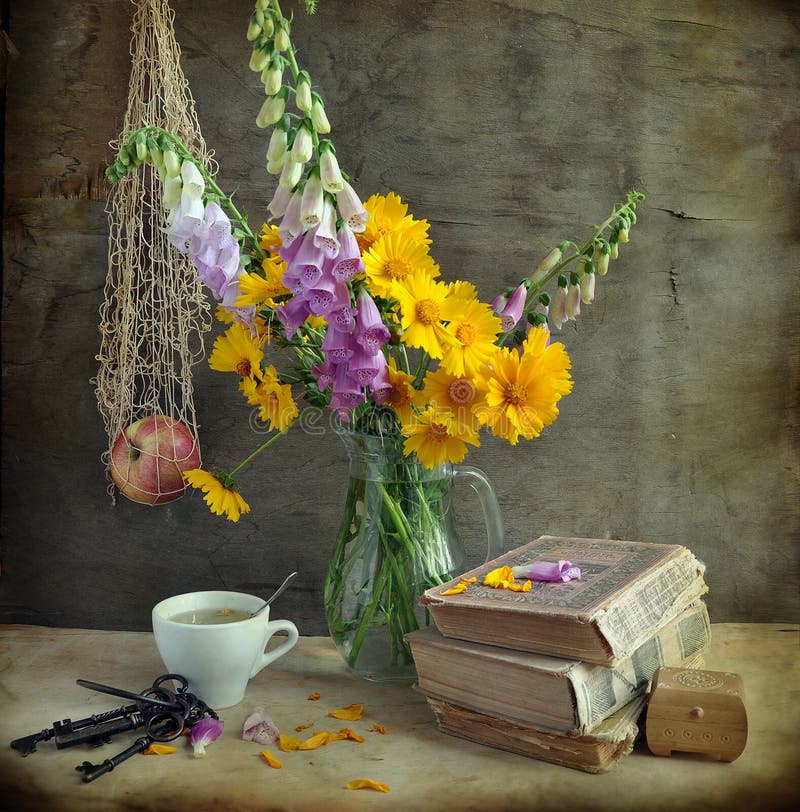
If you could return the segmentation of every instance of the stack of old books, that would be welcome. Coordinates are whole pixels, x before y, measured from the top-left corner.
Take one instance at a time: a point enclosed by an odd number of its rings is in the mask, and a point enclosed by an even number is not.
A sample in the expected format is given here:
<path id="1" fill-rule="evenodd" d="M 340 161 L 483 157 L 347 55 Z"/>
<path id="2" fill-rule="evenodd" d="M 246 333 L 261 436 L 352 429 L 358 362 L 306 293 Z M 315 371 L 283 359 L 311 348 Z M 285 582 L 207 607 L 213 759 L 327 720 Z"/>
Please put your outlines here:
<path id="1" fill-rule="evenodd" d="M 474 581 L 461 593 L 447 595 L 460 579 L 427 590 L 420 601 L 430 612 L 436 626 L 407 634 L 418 672 L 417 688 L 425 694 L 442 731 L 456 736 L 593 773 L 607 771 L 632 750 L 651 679 L 660 666 L 703 667 L 702 653 L 709 640 L 709 619 L 702 597 L 707 590 L 703 566 L 685 546 L 544 536 L 460 577 Z M 514 591 L 483 586 L 485 573 L 502 566 L 521 566 L 537 561 L 557 562 L 565 560 L 580 568 L 582 578 L 565 582 L 532 582 L 530 591 Z"/>

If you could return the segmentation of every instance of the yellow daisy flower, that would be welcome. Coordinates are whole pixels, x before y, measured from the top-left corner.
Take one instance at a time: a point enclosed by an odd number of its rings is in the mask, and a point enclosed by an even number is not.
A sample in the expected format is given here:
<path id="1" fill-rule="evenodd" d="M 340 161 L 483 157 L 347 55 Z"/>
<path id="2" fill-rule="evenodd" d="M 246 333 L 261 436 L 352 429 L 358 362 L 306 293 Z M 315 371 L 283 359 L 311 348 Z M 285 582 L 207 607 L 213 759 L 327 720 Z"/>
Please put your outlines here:
<path id="1" fill-rule="evenodd" d="M 259 306 L 264 304 L 271 308 L 276 306 L 274 299 L 279 296 L 288 295 L 291 291 L 283 284 L 282 279 L 285 268 L 285 264 L 282 260 L 266 259 L 262 263 L 262 267 L 266 275 L 262 276 L 257 273 L 243 273 L 238 280 L 239 284 L 240 295 L 236 298 L 235 303 L 236 307 Z"/>
<path id="2" fill-rule="evenodd" d="M 282 242 L 277 225 L 268 224 L 264 223 L 259 234 L 259 245 L 262 249 L 271 253 L 277 255 L 277 250 L 281 247 Z"/>
<path id="3" fill-rule="evenodd" d="M 267 378 L 254 388 L 251 394 L 252 398 L 251 404 L 260 407 L 259 417 L 262 422 L 269 424 L 270 430 L 285 432 L 299 415 L 299 410 L 293 397 L 290 384 L 280 384 L 277 379 Z"/>
<path id="4" fill-rule="evenodd" d="M 252 335 L 249 329 L 239 322 L 233 322 L 226 332 L 215 340 L 209 363 L 211 369 L 224 372 L 234 372 L 242 378 L 253 377 L 260 371 L 260 366 L 264 356 L 260 346 L 260 337 Z"/>
<path id="5" fill-rule="evenodd" d="M 549 333 L 546 328 L 533 328 L 519 353 L 516 349 L 498 348 L 490 360 L 489 368 L 476 378 L 476 383 L 486 394 L 486 405 L 479 416 L 482 422 L 488 425 L 495 435 L 503 437 L 514 446 L 521 436 L 528 440 L 540 435 L 542 428 L 554 422 L 559 413 L 556 403 L 572 390 L 573 382 L 569 374 L 571 362 L 562 343 L 547 344 Z"/>
<path id="6" fill-rule="evenodd" d="M 414 376 L 397 369 L 395 358 L 389 357 L 387 367 L 387 374 L 392 390 L 385 403 L 393 408 L 402 424 L 411 422 L 414 416 L 414 399 L 416 391 L 413 386 Z"/>
<path id="7" fill-rule="evenodd" d="M 420 463 L 429 469 L 446 462 L 460 463 L 467 454 L 467 443 L 476 446 L 481 445 L 477 432 L 472 428 L 455 420 L 453 415 L 434 407 L 430 407 L 403 426 L 403 433 L 408 436 L 404 443 L 404 452 L 409 455 L 415 452 Z"/>
<path id="8" fill-rule="evenodd" d="M 458 344 L 458 340 L 444 328 L 442 321 L 446 319 L 453 307 L 447 302 L 448 286 L 431 278 L 426 272 L 418 269 L 411 275 L 393 285 L 391 291 L 391 296 L 399 301 L 401 312 L 401 326 L 404 332 L 403 341 L 407 346 L 422 348 L 433 358 L 442 358 L 445 346 L 452 344 Z"/>
<path id="9" fill-rule="evenodd" d="M 373 294 L 385 297 L 391 296 L 393 283 L 407 279 L 417 270 L 432 278 L 439 276 L 439 267 L 430 255 L 425 244 L 411 238 L 401 232 L 388 234 L 375 242 L 363 255 L 365 270 Z"/>
<path id="10" fill-rule="evenodd" d="M 474 425 L 476 411 L 481 411 L 485 403 L 485 393 L 478 389 L 473 381 L 467 377 L 454 375 L 442 367 L 435 371 L 429 371 L 425 376 L 423 389 L 417 393 L 416 403 L 422 409 L 430 405 L 442 410 L 448 410 L 458 422 Z"/>
<path id="11" fill-rule="evenodd" d="M 204 500 L 215 515 L 225 515 L 229 521 L 238 522 L 241 515 L 250 512 L 250 507 L 239 493 L 232 478 L 227 475 L 221 474 L 217 475 L 199 468 L 185 471 L 183 477 L 189 485 L 204 492 Z"/>
<path id="12" fill-rule="evenodd" d="M 467 300 L 457 296 L 450 296 L 444 310 L 444 314 L 448 322 L 446 329 L 457 341 L 448 345 L 441 365 L 457 376 L 475 376 L 487 362 L 497 348 L 495 344 L 498 334 L 502 332 L 502 322 L 492 311 L 490 306 L 473 297 Z"/>
<path id="13" fill-rule="evenodd" d="M 363 232 L 356 235 L 359 245 L 363 251 L 367 250 L 372 244 L 385 235 L 395 232 L 402 232 L 410 238 L 424 244 L 432 242 L 428 236 L 429 223 L 425 220 L 416 220 L 408 213 L 408 207 L 397 194 L 390 192 L 386 196 L 374 194 L 363 204 L 366 210 L 370 215 Z"/>

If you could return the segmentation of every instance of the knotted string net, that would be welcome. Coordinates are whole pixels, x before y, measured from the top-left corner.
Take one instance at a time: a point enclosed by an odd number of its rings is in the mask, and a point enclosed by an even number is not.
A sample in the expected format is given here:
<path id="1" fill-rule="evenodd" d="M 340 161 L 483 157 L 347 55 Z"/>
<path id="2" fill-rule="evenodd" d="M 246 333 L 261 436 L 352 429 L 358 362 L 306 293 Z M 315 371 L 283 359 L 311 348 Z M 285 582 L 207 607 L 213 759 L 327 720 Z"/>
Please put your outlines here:
<path id="1" fill-rule="evenodd" d="M 173 500 L 185 492 L 179 469 L 199 467 L 200 461 L 191 367 L 204 356 L 203 335 L 211 326 L 210 308 L 193 265 L 170 244 L 164 229 L 166 225 L 161 177 L 153 165 L 148 163 L 129 173 L 112 188 L 106 209 L 109 227 L 108 271 L 100 317 L 99 373 L 94 380 L 99 409 L 104 419 L 109 445 L 102 456 L 109 478 L 108 494 L 115 500 L 115 486 L 135 501 L 156 504 Z M 132 24 L 130 87 L 123 131 L 110 145 L 115 152 L 130 131 L 149 124 L 177 133 L 197 160 L 213 173 L 216 167 L 202 137 L 195 112 L 195 104 L 180 65 L 180 51 L 173 30 L 174 15 L 167 0 L 131 0 L 135 8 Z M 152 455 L 150 472 L 133 464 L 145 452 Z M 120 441 L 120 434 L 139 420 L 144 421 Z"/>

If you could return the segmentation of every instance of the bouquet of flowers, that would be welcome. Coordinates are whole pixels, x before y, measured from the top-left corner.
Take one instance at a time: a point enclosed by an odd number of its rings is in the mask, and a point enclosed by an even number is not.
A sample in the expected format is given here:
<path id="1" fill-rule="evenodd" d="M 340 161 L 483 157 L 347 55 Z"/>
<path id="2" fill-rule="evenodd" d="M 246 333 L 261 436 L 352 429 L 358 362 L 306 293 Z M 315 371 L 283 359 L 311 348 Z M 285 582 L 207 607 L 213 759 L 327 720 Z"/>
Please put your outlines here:
<path id="1" fill-rule="evenodd" d="M 234 374 L 242 396 L 273 432 L 264 443 L 234 470 L 190 470 L 184 475 L 191 485 L 202 490 L 210 510 L 235 522 L 250 509 L 235 483 L 238 471 L 288 430 L 299 418 L 298 401 L 332 410 L 350 437 L 375 438 L 393 449 L 379 473 L 365 478 L 374 490 L 350 491 L 351 509 L 345 517 L 325 591 L 333 637 L 350 635 L 347 650 L 355 664 L 364 636 L 374 623 L 392 629 L 392 658 L 411 657 L 401 635 L 414 628 L 418 590 L 451 577 L 452 561 L 431 551 L 438 521 L 430 507 L 445 493 L 433 472 L 463 460 L 483 429 L 515 446 L 520 438 L 533 439 L 558 417 L 558 400 L 571 391 L 570 361 L 563 344 L 551 340 L 550 326 L 557 330 L 593 300 L 597 277 L 605 275 L 636 220 L 636 205 L 644 196 L 632 191 L 582 243 L 566 241 L 552 249 L 525 277 L 500 292 L 492 302 L 482 302 L 470 281 L 445 281 L 433 256 L 428 221 L 415 218 L 397 193 L 375 194 L 362 201 L 339 163 L 323 101 L 307 72 L 298 66 L 289 23 L 276 0 L 257 0 L 246 29 L 252 46 L 250 69 L 259 75 L 266 95 L 255 122 L 269 133 L 265 168 L 278 179 L 266 224 L 254 234 L 246 218 L 174 133 L 146 125 L 127 136 L 106 176 L 115 183 L 142 163 L 151 163 L 161 175 L 167 232 L 176 249 L 188 255 L 219 306 L 218 317 L 229 326 L 216 340 L 208 362 L 213 369 Z M 380 517 L 376 546 L 368 566 L 355 567 L 348 553 L 367 543 L 353 521 L 374 501 Z M 265 353 L 288 350 L 295 364 L 280 371 Z M 330 608 L 348 590 L 353 608 L 337 615 Z M 372 586 L 369 599 L 352 599 L 363 592 L 368 568 Z M 370 450 L 369 439 L 354 443 L 362 452 Z"/>

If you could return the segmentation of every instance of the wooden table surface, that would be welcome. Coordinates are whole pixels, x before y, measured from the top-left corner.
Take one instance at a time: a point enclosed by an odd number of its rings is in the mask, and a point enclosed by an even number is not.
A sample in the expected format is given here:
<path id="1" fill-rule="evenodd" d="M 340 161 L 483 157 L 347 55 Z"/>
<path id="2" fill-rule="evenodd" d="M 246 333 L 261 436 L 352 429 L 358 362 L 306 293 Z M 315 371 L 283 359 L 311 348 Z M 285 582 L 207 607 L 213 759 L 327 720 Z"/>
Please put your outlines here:
<path id="1" fill-rule="evenodd" d="M 641 740 L 631 755 L 605 775 L 589 775 L 440 734 L 424 698 L 409 686 L 379 686 L 350 675 L 328 638 L 304 637 L 294 650 L 254 678 L 241 705 L 219 712 L 226 729 L 204 758 L 196 759 L 187 745 L 166 758 L 137 756 L 90 784 L 83 784 L 74 768 L 86 758 L 97 763 L 129 746 L 135 735 L 123 733 L 102 748 L 57 750 L 52 742 L 40 744 L 36 753 L 24 758 L 6 745 L 13 739 L 51 726 L 54 720 L 85 717 L 126 702 L 75 685 L 79 678 L 139 691 L 164 671 L 150 633 L 63 629 L 29 626 L 0 626 L 0 729 L 6 743 L 0 750 L 0 808 L 15 812 L 76 810 L 82 812 L 132 810 L 238 812 L 292 810 L 460 810 L 638 810 L 772 810 L 794 808 L 798 802 L 800 645 L 800 626 L 781 624 L 714 624 L 705 664 L 708 669 L 732 671 L 743 677 L 749 726 L 748 744 L 741 758 L 728 764 L 694 755 L 652 756 Z M 306 723 L 334 731 L 346 724 L 365 737 L 365 742 L 338 741 L 314 751 L 282 753 L 271 748 L 284 765 L 273 770 L 258 756 L 262 746 L 240 740 L 243 719 L 256 708 L 266 708 L 285 733 Z M 360 702 L 365 708 L 360 722 L 345 723 L 326 717 L 327 711 Z M 391 792 L 349 791 L 343 786 L 353 778 L 369 778 L 389 784 Z M 386 734 L 370 731 L 373 722 L 386 726 Z M 311 692 L 320 692 L 320 700 L 309 701 Z"/>

